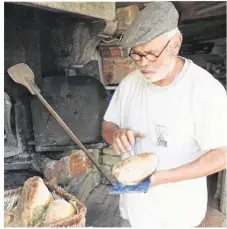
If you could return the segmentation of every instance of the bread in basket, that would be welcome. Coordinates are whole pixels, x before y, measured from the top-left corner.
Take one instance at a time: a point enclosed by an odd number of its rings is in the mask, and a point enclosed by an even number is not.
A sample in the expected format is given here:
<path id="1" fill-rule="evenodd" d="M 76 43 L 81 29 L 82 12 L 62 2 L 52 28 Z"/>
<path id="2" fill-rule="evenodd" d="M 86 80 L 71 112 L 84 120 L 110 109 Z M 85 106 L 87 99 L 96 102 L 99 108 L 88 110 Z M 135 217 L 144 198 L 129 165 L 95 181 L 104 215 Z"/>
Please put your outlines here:
<path id="1" fill-rule="evenodd" d="M 73 196 L 68 193 L 62 188 L 51 183 L 45 182 L 39 177 L 35 176 L 36 177 L 29 178 L 22 187 L 4 192 L 4 199 L 5 227 L 85 227 L 85 223 L 86 207 L 78 200 Z M 61 211 L 61 215 L 60 213 L 55 211 Z"/>

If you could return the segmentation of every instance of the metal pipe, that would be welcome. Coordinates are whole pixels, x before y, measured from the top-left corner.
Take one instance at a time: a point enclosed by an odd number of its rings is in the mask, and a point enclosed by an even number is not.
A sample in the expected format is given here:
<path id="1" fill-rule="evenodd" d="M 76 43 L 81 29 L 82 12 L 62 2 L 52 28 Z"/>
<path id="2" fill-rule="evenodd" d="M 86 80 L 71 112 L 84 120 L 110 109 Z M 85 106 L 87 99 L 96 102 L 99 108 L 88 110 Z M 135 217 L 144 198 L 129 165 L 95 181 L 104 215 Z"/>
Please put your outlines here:
<path id="1" fill-rule="evenodd" d="M 226 2 L 220 2 L 222 3 L 218 3 L 216 4 L 211 6 L 205 7 L 196 11 L 196 15 L 199 15 L 210 12 L 211 11 L 216 10 L 221 8 L 226 7 Z"/>

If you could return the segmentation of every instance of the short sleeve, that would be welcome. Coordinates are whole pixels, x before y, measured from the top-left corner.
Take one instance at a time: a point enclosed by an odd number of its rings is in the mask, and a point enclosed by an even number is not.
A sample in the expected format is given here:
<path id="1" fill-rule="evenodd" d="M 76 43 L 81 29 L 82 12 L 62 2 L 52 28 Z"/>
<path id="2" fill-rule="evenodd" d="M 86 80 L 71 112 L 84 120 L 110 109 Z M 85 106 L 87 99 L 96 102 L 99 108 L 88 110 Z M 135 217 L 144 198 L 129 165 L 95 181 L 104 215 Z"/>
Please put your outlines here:
<path id="1" fill-rule="evenodd" d="M 121 105 L 122 100 L 121 97 L 121 85 L 119 85 L 117 89 L 115 91 L 112 97 L 109 105 L 105 113 L 104 118 L 105 121 L 114 123 L 115 124 L 120 127 L 121 122 L 120 124 Z"/>
<path id="2" fill-rule="evenodd" d="M 195 136 L 198 143 L 202 151 L 207 151 L 225 146 L 227 146 L 227 97 L 226 92 L 224 88 L 220 82 L 215 79 L 209 80 L 209 83 L 205 82 L 201 91 L 197 93 L 197 97 L 195 117 Z"/>

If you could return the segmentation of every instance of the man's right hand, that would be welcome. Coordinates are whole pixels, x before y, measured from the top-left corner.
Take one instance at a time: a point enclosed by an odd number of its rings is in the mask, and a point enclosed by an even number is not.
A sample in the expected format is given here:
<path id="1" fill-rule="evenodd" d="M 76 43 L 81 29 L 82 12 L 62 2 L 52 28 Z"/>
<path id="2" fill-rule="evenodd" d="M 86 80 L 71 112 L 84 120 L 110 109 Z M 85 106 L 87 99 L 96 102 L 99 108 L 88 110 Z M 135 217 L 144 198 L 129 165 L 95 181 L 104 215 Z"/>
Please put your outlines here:
<path id="1" fill-rule="evenodd" d="M 131 130 L 127 129 L 117 129 L 113 134 L 113 142 L 112 146 L 115 152 L 118 153 L 123 153 L 131 150 L 135 143 L 136 138 L 142 138 L 146 137 L 142 134 L 135 133 Z"/>

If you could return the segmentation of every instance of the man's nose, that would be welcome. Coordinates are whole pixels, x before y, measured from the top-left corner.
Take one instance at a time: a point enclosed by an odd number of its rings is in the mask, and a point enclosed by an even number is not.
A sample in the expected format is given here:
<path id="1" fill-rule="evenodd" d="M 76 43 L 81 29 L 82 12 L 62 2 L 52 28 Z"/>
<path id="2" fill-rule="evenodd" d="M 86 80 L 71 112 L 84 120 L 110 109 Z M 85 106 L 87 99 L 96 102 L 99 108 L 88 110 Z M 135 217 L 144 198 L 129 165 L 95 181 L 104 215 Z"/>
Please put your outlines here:
<path id="1" fill-rule="evenodd" d="M 150 61 L 144 56 L 142 56 L 142 59 L 140 61 L 140 66 L 143 67 L 150 65 Z"/>

